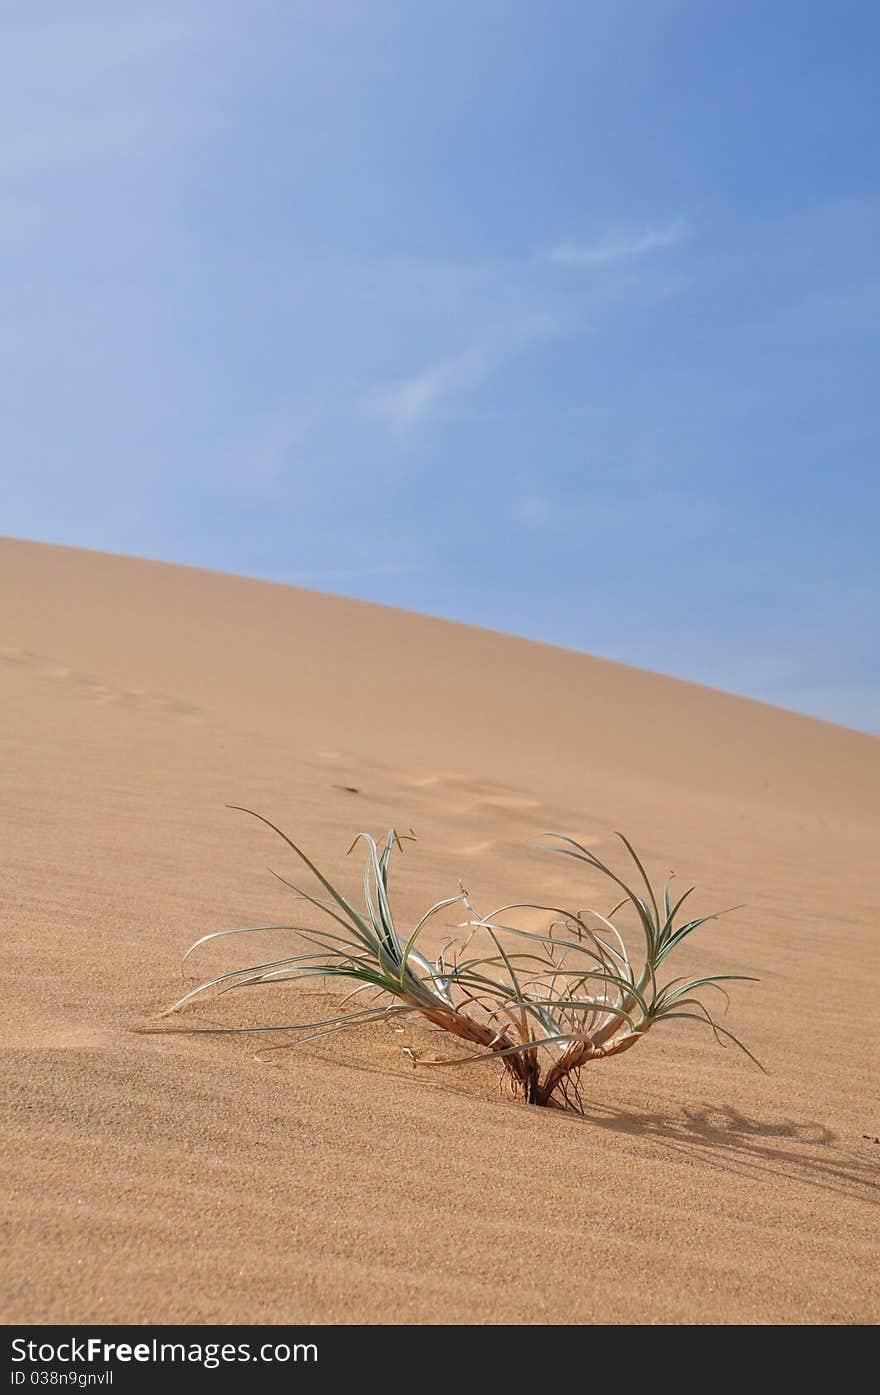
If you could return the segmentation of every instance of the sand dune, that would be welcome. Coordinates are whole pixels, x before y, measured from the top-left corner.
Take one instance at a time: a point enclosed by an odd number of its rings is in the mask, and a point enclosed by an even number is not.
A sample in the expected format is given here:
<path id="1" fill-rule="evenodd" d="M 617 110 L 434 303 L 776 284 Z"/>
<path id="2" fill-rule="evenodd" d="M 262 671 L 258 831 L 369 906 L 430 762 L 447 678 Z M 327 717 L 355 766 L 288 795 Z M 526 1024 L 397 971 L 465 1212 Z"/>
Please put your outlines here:
<path id="1" fill-rule="evenodd" d="M 843 1322 L 875 1320 L 878 1189 L 876 1010 L 880 741 L 862 734 L 598 659 L 402 612 L 225 575 L 9 540 L 0 542 L 0 717 L 3 847 L 3 1317 L 18 1321 L 632 1322 Z M 613 829 L 624 828 L 656 871 L 696 881 L 703 910 L 746 901 L 747 908 L 703 932 L 676 970 L 759 973 L 736 992 L 729 1021 L 770 1068 L 767 1076 L 690 1024 L 671 1025 L 585 1078 L 586 1120 L 503 1100 L 492 1067 L 413 1071 L 392 1032 L 380 1027 L 257 1059 L 252 1037 L 141 1036 L 135 1030 L 180 990 L 180 953 L 204 930 L 289 915 L 287 895 L 265 868 L 289 865 L 268 831 L 223 807 L 231 802 L 258 808 L 297 835 L 316 858 L 356 889 L 359 869 L 343 856 L 354 832 L 413 825 L 420 838 L 397 863 L 396 902 L 408 917 L 465 881 L 482 906 L 520 894 L 582 903 L 596 884 L 529 846 L 543 828 L 566 830 L 613 857 Z M 296 1020 L 323 1000 L 280 990 L 201 1009 L 192 1022 Z"/>

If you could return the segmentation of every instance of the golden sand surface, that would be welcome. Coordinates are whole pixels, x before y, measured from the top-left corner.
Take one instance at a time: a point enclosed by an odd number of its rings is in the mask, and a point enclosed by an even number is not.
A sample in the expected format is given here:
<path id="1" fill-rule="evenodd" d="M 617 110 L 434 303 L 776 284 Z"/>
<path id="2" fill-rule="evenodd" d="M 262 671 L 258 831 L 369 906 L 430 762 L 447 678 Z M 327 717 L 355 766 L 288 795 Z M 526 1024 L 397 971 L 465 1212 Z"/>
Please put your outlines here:
<path id="1" fill-rule="evenodd" d="M 880 804 L 880 740 L 853 731 L 597 658 L 417 615 L 250 579 L 53 546 L 0 541 L 0 743 L 2 818 L 2 1314 L 7 1321 L 58 1322 L 840 1323 L 877 1320 L 878 1158 L 876 1018 Z M 568 832 L 620 866 L 613 830 L 624 829 L 657 877 L 697 886 L 695 913 L 744 902 L 746 908 L 697 932 L 672 972 L 756 973 L 761 983 L 736 985 L 727 1021 L 769 1068 L 766 1075 L 693 1023 L 661 1025 L 633 1050 L 584 1074 L 585 1118 L 504 1099 L 493 1065 L 414 1070 L 400 1050 L 402 1038 L 381 1025 L 266 1055 L 251 1036 L 141 1035 L 137 1030 L 181 992 L 181 952 L 209 929 L 289 919 L 291 899 L 266 868 L 293 874 L 293 859 L 266 828 L 224 808 L 230 802 L 258 809 L 294 835 L 319 864 L 357 893 L 361 861 L 344 857 L 356 832 L 414 827 L 420 839 L 395 860 L 393 892 L 403 922 L 464 882 L 481 908 L 517 898 L 583 905 L 609 894 L 586 869 L 532 848 L 543 829 Z M 297 1021 L 334 1008 L 332 994 L 289 985 L 230 995 L 187 1016 L 192 1026 Z M 203 972 L 242 962 L 233 938 L 203 952 Z"/>

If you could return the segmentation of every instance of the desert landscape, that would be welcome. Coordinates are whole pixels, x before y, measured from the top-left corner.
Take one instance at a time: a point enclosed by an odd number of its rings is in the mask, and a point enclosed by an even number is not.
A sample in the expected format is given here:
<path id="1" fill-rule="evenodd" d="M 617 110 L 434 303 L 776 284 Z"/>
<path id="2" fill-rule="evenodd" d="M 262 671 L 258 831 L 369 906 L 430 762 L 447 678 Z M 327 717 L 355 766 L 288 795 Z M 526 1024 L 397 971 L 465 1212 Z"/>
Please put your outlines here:
<path id="1" fill-rule="evenodd" d="M 424 616 L 240 577 L 55 546 L 0 541 L 0 701 L 3 781 L 3 1305 L 5 1321 L 135 1323 L 851 1323 L 877 1320 L 878 1158 L 876 1010 L 880 740 L 845 728 L 592 657 Z M 482 907 L 513 899 L 608 900 L 599 878 L 533 848 L 548 828 L 570 834 L 618 865 L 617 828 L 633 839 L 652 875 L 695 887 L 695 914 L 745 904 L 687 942 L 675 973 L 756 974 L 759 984 L 736 984 L 726 1021 L 768 1071 L 692 1022 L 659 1027 L 637 1049 L 584 1072 L 584 1117 L 505 1099 L 494 1063 L 447 1070 L 411 1066 L 401 1044 L 433 1042 L 415 1023 L 398 1034 L 381 1025 L 271 1053 L 253 1036 L 143 1032 L 166 1021 L 196 1027 L 303 1021 L 332 1012 L 340 994 L 293 984 L 229 995 L 172 1020 L 157 1015 L 200 976 L 240 961 L 241 948 L 221 940 L 182 975 L 181 954 L 211 929 L 285 920 L 290 896 L 269 870 L 295 872 L 284 845 L 226 804 L 248 805 L 278 823 L 355 896 L 362 862 L 345 854 L 358 831 L 416 830 L 393 869 L 395 905 L 410 918 L 463 883 Z"/>

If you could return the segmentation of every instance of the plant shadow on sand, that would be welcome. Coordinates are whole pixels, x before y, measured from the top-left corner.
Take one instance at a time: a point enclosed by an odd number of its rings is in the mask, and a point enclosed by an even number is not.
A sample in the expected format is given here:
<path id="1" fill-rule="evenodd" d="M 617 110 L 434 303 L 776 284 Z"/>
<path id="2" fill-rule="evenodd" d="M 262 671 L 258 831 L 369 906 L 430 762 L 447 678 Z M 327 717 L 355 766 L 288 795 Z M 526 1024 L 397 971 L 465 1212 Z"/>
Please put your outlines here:
<path id="1" fill-rule="evenodd" d="M 662 1141 L 676 1151 L 699 1156 L 711 1166 L 742 1175 L 778 1177 L 860 1199 L 880 1202 L 880 1171 L 874 1162 L 860 1157 L 855 1149 L 841 1146 L 837 1134 L 817 1121 L 796 1122 L 788 1119 L 764 1120 L 751 1118 L 731 1106 L 703 1104 L 682 1107 L 678 1113 L 627 1110 L 588 1101 L 583 1118 L 566 1115 L 574 1123 Z"/>
<path id="2" fill-rule="evenodd" d="M 704 1103 L 665 1110 L 624 1108 L 585 1098 L 583 1115 L 563 1108 L 542 1114 L 542 1124 L 585 1129 L 596 1128 L 656 1143 L 684 1158 L 698 1158 L 714 1169 L 742 1176 L 781 1178 L 859 1200 L 880 1203 L 880 1167 L 859 1148 L 844 1145 L 833 1130 L 819 1122 L 752 1118 L 731 1106 Z M 413 1075 L 367 1061 L 347 1059 L 345 1068 L 413 1080 Z M 428 1088 L 474 1100 L 477 1096 L 475 1090 L 435 1078 L 420 1082 Z M 494 1102 L 504 1108 L 523 1109 L 520 1101 L 498 1100 Z M 317 1050 L 314 1056 L 339 1066 L 339 1058 Z"/>

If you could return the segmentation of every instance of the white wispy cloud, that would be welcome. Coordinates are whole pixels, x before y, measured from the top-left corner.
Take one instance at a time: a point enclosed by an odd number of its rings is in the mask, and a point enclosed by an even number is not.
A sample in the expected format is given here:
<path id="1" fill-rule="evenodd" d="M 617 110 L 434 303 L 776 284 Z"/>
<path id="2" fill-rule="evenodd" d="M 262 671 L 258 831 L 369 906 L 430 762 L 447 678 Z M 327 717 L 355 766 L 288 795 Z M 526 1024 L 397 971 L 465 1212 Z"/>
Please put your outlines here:
<path id="1" fill-rule="evenodd" d="M 498 356 L 481 346 L 473 345 L 453 356 L 437 362 L 412 375 L 375 390 L 369 395 L 366 404 L 371 413 L 383 421 L 397 433 L 403 434 L 429 416 L 449 397 L 476 387 L 488 377 L 498 362 Z"/>
<path id="2" fill-rule="evenodd" d="M 630 259 L 676 245 L 687 236 L 688 230 L 685 220 L 677 219 L 670 223 L 660 226 L 650 226 L 637 230 L 620 231 L 608 234 L 590 243 L 559 243 L 544 250 L 540 255 L 542 260 L 560 265 L 577 266 L 597 266 Z"/>
<path id="3" fill-rule="evenodd" d="M 412 374 L 373 389 L 363 401 L 368 414 L 380 420 L 396 434 L 403 437 L 441 411 L 455 398 L 477 388 L 508 361 L 546 340 L 570 331 L 574 327 L 563 315 L 550 313 L 502 327 L 483 337 L 478 336 L 457 352 L 432 363 Z"/>

